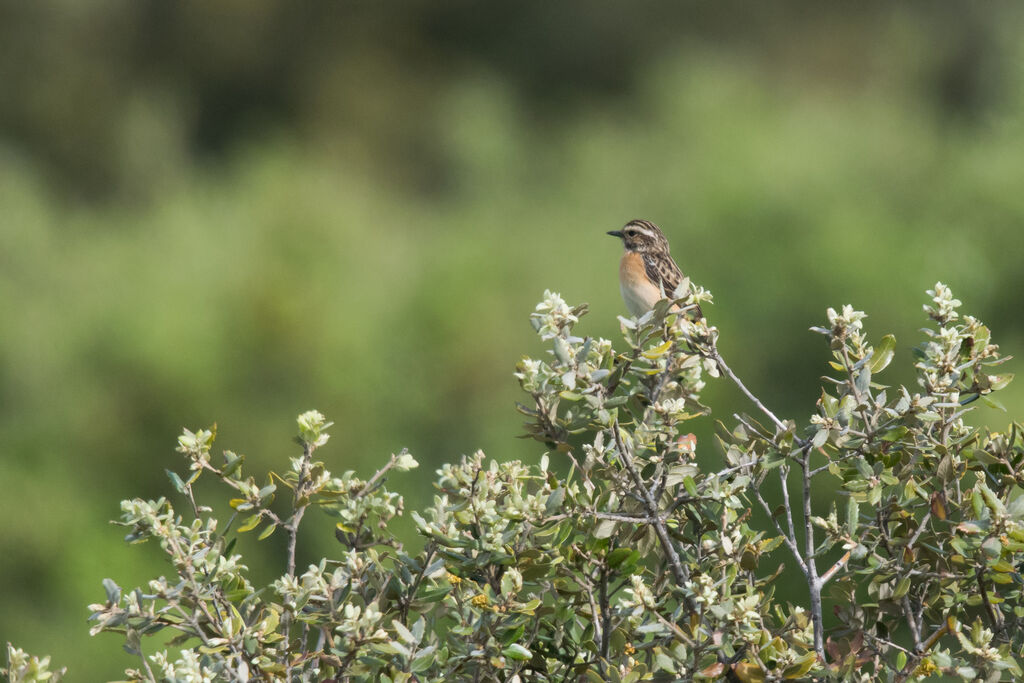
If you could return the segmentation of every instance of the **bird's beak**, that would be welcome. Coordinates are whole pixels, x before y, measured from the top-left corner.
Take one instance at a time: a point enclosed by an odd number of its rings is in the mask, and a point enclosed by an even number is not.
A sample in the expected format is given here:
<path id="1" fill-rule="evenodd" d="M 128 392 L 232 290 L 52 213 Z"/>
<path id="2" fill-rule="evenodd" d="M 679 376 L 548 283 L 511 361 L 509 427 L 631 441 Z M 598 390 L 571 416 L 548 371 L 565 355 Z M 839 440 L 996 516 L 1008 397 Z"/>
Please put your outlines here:
<path id="1" fill-rule="evenodd" d="M 619 238 L 623 238 L 623 232 L 618 230 L 614 230 L 612 231 L 608 231 L 606 234 Z"/>

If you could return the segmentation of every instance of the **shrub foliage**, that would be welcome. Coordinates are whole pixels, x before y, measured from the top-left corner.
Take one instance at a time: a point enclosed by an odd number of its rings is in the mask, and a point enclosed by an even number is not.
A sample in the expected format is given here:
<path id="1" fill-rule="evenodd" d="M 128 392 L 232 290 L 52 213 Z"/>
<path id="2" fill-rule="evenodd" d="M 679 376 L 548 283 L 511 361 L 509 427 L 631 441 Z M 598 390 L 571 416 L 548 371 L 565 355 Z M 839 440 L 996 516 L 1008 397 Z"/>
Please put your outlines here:
<path id="1" fill-rule="evenodd" d="M 140 658 L 130 680 L 630 681 L 651 680 L 906 680 L 943 676 L 994 681 L 1021 677 L 1024 609 L 1020 566 L 1024 558 L 1024 438 L 1017 424 L 1000 434 L 967 426 L 964 414 L 1012 378 L 988 373 L 1002 361 L 985 325 L 958 312 L 961 303 L 940 282 L 924 308 L 931 322 L 914 357 L 919 387 L 885 386 L 879 379 L 897 353 L 892 335 L 870 343 L 859 310 L 829 310 L 823 334 L 832 358 L 819 400 L 806 421 L 783 420 L 747 389 L 718 352 L 718 330 L 687 313 L 711 295 L 685 284 L 641 319 L 621 319 L 622 347 L 575 332 L 586 306 L 571 307 L 550 291 L 530 318 L 548 354 L 520 361 L 516 376 L 529 399 L 520 405 L 528 433 L 548 450 L 537 465 L 491 462 L 480 452 L 438 469 L 433 507 L 411 513 L 424 543 L 409 551 L 392 534 L 388 523 L 403 512 L 402 498 L 385 487 L 387 476 L 418 466 L 406 451 L 394 456 L 368 480 L 333 474 L 317 459 L 331 424 L 316 410 L 298 416 L 300 452 L 284 473 L 257 477 L 243 471 L 243 455 L 213 453 L 213 430 L 185 431 L 178 442 L 188 470 L 168 473 L 177 494 L 172 500 L 123 500 L 121 521 L 132 543 L 149 541 L 163 549 L 172 572 L 128 591 L 105 579 L 106 600 L 91 606 L 94 633 L 121 633 L 125 649 Z M 717 422 L 718 466 L 700 466 L 686 423 L 709 415 L 699 396 L 708 378 L 730 380 L 752 401 L 752 413 Z M 234 546 L 239 533 L 276 534 L 287 537 L 284 573 L 270 585 L 255 586 Z M 295 555 L 302 519 L 311 507 L 337 518 L 338 554 L 296 571 Z M 47 663 L 8 646 L 10 680 L 56 680 Z M 230 496 L 231 515 L 223 522 L 194 490 L 202 477 L 218 480 Z M 793 605 L 775 596 L 780 581 L 800 581 L 800 599 Z M 812 490 L 834 490 L 828 507 L 814 501 Z"/>

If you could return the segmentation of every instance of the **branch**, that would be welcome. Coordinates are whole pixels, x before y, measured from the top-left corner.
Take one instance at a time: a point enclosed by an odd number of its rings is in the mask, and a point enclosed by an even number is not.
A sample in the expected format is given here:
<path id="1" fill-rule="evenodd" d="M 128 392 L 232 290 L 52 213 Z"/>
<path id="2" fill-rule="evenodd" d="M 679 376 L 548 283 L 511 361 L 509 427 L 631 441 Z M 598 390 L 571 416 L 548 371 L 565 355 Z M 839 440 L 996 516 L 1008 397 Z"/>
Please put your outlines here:
<path id="1" fill-rule="evenodd" d="M 853 550 L 847 550 L 825 573 L 820 576 L 820 582 L 823 587 L 831 578 L 846 565 L 850 558 Z"/>
<path id="2" fill-rule="evenodd" d="M 807 567 L 794 539 L 789 536 L 782 528 L 777 521 L 767 503 L 756 486 L 752 486 L 755 496 L 775 528 L 782 538 L 796 560 L 801 570 L 807 576 Z"/>
<path id="3" fill-rule="evenodd" d="M 783 495 L 784 509 L 786 516 L 787 525 L 789 532 L 789 537 L 796 543 L 795 526 L 792 511 L 792 507 L 788 487 L 788 483 L 789 465 L 783 465 L 778 468 L 779 473 L 781 490 Z M 809 552 L 806 558 L 810 559 L 811 555 Z"/>
<path id="4" fill-rule="evenodd" d="M 760 410 L 775 424 L 778 429 L 784 432 L 787 431 L 786 425 L 753 394 L 727 364 L 717 349 L 717 346 L 712 346 L 711 351 L 711 357 L 717 363 L 719 367 L 747 397 Z"/>
<path id="5" fill-rule="evenodd" d="M 310 462 L 313 449 L 311 445 L 305 444 L 297 483 L 293 493 L 293 515 L 287 527 L 289 537 L 287 555 L 287 572 L 289 576 L 294 576 L 295 570 L 295 559 L 298 528 L 307 506 L 299 503 L 304 491 L 309 471 Z"/>
<path id="6" fill-rule="evenodd" d="M 368 493 L 373 491 L 379 480 L 396 464 L 398 457 L 408 453 L 408 449 L 404 448 L 398 455 L 392 454 L 389 462 L 376 472 L 356 496 L 360 497 Z"/>
<path id="7" fill-rule="evenodd" d="M 781 473 L 783 495 L 790 534 L 783 534 L 790 549 L 801 565 L 808 583 L 812 621 L 814 628 L 815 649 L 820 660 L 825 659 L 824 646 L 821 595 L 822 581 L 818 576 L 814 558 L 814 536 L 813 532 L 810 485 L 812 474 L 809 454 L 812 441 L 798 437 L 794 433 L 794 439 L 802 451 L 802 458 L 798 461 L 801 467 L 803 484 L 802 490 L 805 533 L 805 551 L 802 557 L 796 546 L 794 528 L 785 472 Z M 788 432 L 789 428 L 747 388 L 740 378 L 733 372 L 719 352 L 716 345 L 713 341 L 710 347 L 710 355 L 724 374 L 730 378 L 747 398 L 772 421 L 780 432 Z M 755 484 L 752 483 L 752 488 L 778 530 L 779 525 L 772 515 Z M 777 440 L 773 438 L 773 444 L 778 448 Z"/>
<path id="8" fill-rule="evenodd" d="M 853 548 L 844 553 L 820 578 L 820 583 L 822 587 L 829 582 L 838 571 L 845 567 L 851 557 Z M 869 526 L 863 530 L 859 538 L 856 543 L 858 545 L 862 544 L 872 527 Z M 854 541 L 851 537 L 850 542 Z"/>
<path id="9" fill-rule="evenodd" d="M 914 656 L 910 658 L 904 668 L 899 673 L 895 680 L 896 683 L 902 683 L 912 676 L 921 660 L 937 643 L 944 635 L 953 631 L 953 618 L 947 616 L 942 625 L 936 629 Z"/>
<path id="10" fill-rule="evenodd" d="M 994 629 L 998 632 L 1002 630 L 1003 626 L 1002 616 L 994 607 L 990 601 L 984 579 L 984 568 L 978 567 L 976 571 L 976 578 L 986 612 Z"/>
<path id="11" fill-rule="evenodd" d="M 915 544 L 921 534 L 926 527 L 932 513 L 930 509 L 929 509 L 922 519 L 920 524 L 908 543 L 906 547 L 908 550 L 914 547 Z"/>
<path id="12" fill-rule="evenodd" d="M 601 625 L 600 638 L 598 642 L 600 643 L 600 651 L 602 659 L 607 660 L 609 656 L 610 638 L 610 626 L 611 612 L 608 591 L 608 579 L 607 558 L 605 558 L 605 565 L 601 569 L 601 574 L 599 582 L 599 594 L 601 614 L 600 613 Z"/>
<path id="13" fill-rule="evenodd" d="M 904 595 L 901 601 L 901 608 L 910 628 L 915 651 L 920 651 L 922 647 L 920 627 L 917 620 L 914 615 L 913 610 L 908 597 Z"/>
<path id="14" fill-rule="evenodd" d="M 642 496 L 642 501 L 661 544 L 666 553 L 672 571 L 678 585 L 684 584 L 688 579 L 688 575 L 682 564 L 664 523 L 659 516 L 657 503 L 645 486 L 626 446 L 623 441 L 617 420 L 612 426 L 613 435 L 619 455 Z"/>
<path id="15" fill-rule="evenodd" d="M 803 448 L 803 457 L 800 462 L 803 482 L 802 492 L 803 498 L 803 509 L 805 528 L 805 548 L 810 599 L 811 617 L 814 628 L 815 649 L 820 660 L 825 661 L 821 591 L 823 583 L 818 576 L 814 556 L 814 539 L 811 504 L 810 475 L 810 450 L 811 442 L 807 441 Z"/>
<path id="16" fill-rule="evenodd" d="M 423 560 L 421 569 L 417 574 L 413 583 L 409 589 L 407 594 L 400 602 L 400 620 L 402 624 L 408 625 L 408 617 L 410 608 L 421 583 L 436 551 L 436 546 L 434 542 L 430 542 L 425 549 L 425 556 Z"/>

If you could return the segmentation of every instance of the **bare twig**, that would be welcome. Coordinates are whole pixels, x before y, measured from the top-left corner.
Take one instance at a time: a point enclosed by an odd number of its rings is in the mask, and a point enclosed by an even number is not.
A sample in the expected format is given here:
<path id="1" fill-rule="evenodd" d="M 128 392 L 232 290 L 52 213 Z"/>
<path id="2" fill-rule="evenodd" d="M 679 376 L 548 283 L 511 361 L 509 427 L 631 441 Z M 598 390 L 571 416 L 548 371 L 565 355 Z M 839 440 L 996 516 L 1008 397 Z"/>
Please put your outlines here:
<path id="1" fill-rule="evenodd" d="M 792 512 L 792 508 L 788 486 L 788 482 L 789 466 L 783 465 L 778 468 L 781 488 L 783 499 L 783 503 L 789 535 L 796 542 L 795 526 Z M 810 554 L 807 555 L 809 560 Z"/>
<path id="2" fill-rule="evenodd" d="M 387 472 L 396 464 L 399 457 L 408 453 L 408 449 L 403 448 L 398 455 L 392 454 L 389 462 L 376 472 L 355 497 L 360 497 L 369 493 L 375 489 L 376 485 Z"/>
<path id="3" fill-rule="evenodd" d="M 600 652 L 602 659 L 607 660 L 609 655 L 610 639 L 610 627 L 611 611 L 608 592 L 608 576 L 607 559 L 601 569 L 601 573 L 599 581 L 599 591 L 601 628 L 599 641 L 600 645 Z"/>
<path id="4" fill-rule="evenodd" d="M 907 663 L 899 673 L 895 679 L 895 683 L 902 683 L 912 676 L 921 660 L 935 645 L 942 637 L 953 630 L 953 621 L 952 617 L 946 617 L 943 622 L 922 645 L 918 652 L 908 659 Z"/>
<path id="5" fill-rule="evenodd" d="M 157 679 L 155 677 L 150 666 L 146 657 L 142 652 L 140 647 L 139 656 L 141 660 L 147 676 L 147 679 L 155 683 Z"/>
<path id="6" fill-rule="evenodd" d="M 295 559 L 298 529 L 308 503 L 299 503 L 305 495 L 306 481 L 308 477 L 313 447 L 307 443 L 304 447 L 302 459 L 299 470 L 297 483 L 293 492 L 293 515 L 286 527 L 288 532 L 287 567 L 287 574 L 293 577 L 295 573 Z"/>
<path id="7" fill-rule="evenodd" d="M 658 515 L 658 504 L 644 485 L 639 473 L 636 468 L 629 450 L 623 441 L 617 421 L 612 426 L 612 432 L 620 458 L 627 469 L 637 489 L 641 492 L 643 504 L 649 516 L 661 544 L 666 553 L 670 567 L 678 585 L 684 584 L 688 579 L 688 574 L 683 566 L 665 525 Z"/>
<path id="8" fill-rule="evenodd" d="M 908 550 L 914 547 L 916 542 L 927 525 L 931 515 L 931 511 L 929 509 L 922 519 L 917 529 L 909 541 L 906 547 Z"/>
<path id="9" fill-rule="evenodd" d="M 915 651 L 920 651 L 922 647 L 920 625 L 915 617 L 909 598 L 905 594 L 901 600 L 901 609 L 910 629 Z"/>
<path id="10" fill-rule="evenodd" d="M 408 625 L 408 614 L 414 597 L 423 579 L 433 557 L 436 551 L 436 545 L 430 541 L 425 550 L 425 554 L 420 571 L 418 572 L 412 585 L 401 601 L 400 616 L 400 620 L 404 625 Z"/>
<path id="11" fill-rule="evenodd" d="M 826 585 L 834 576 L 836 573 L 846 566 L 851 557 L 853 548 L 844 553 L 826 572 L 821 575 L 820 582 L 822 586 Z M 873 527 L 867 526 L 862 532 L 860 536 L 857 540 L 858 545 L 862 543 Z"/>
<path id="12" fill-rule="evenodd" d="M 757 500 L 774 526 L 776 530 L 783 539 L 800 568 L 805 575 L 807 574 L 807 567 L 796 543 L 795 538 L 786 533 L 776 519 L 772 511 L 756 486 L 751 486 Z"/>
<path id="13" fill-rule="evenodd" d="M 810 449 L 810 442 L 806 442 L 801 463 L 803 485 L 802 489 L 805 532 L 805 557 L 810 597 L 811 618 L 814 629 L 814 635 L 815 649 L 820 659 L 825 660 L 821 592 L 823 584 L 817 573 L 815 558 L 815 548 L 811 506 Z"/>
<path id="14" fill-rule="evenodd" d="M 718 351 L 716 346 L 711 348 L 711 358 L 716 362 L 723 373 L 727 375 L 755 406 L 757 406 L 775 425 L 781 431 L 787 431 L 786 425 L 769 409 L 749 390 L 738 376 L 731 369 Z"/>
<path id="15" fill-rule="evenodd" d="M 989 598 L 986 584 L 984 578 L 984 568 L 978 567 L 976 571 L 976 578 L 984 607 L 991 623 L 993 627 L 997 632 L 1002 630 L 1003 626 L 1003 621 L 1002 616 L 993 606 Z"/>

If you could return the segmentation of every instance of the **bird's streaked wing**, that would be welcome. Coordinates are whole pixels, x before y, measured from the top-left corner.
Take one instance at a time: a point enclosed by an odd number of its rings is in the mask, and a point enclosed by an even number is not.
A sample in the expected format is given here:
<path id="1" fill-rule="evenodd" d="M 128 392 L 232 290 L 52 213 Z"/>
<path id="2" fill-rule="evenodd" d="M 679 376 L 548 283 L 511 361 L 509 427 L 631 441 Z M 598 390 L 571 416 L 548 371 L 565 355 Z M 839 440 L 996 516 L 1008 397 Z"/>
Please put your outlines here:
<path id="1" fill-rule="evenodd" d="M 662 288 L 667 297 L 672 297 L 675 290 L 683 279 L 683 275 L 677 264 L 667 254 L 663 257 L 645 253 L 643 258 L 646 274 L 651 281 Z M 695 317 L 699 319 L 703 316 L 699 305 L 694 308 Z"/>

